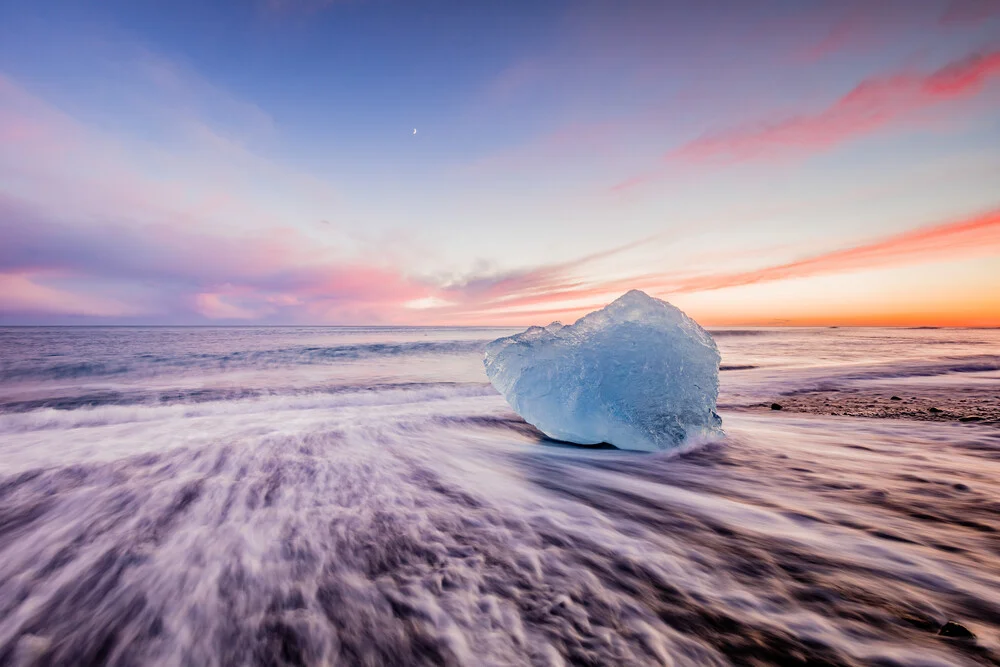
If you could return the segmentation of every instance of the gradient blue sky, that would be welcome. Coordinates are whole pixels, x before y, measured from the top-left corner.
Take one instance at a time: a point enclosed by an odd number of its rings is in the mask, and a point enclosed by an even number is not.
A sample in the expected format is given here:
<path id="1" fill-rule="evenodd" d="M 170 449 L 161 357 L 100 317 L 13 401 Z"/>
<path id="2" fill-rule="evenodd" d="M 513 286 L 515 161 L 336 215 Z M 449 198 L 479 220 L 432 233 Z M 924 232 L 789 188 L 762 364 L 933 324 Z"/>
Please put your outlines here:
<path id="1" fill-rule="evenodd" d="M 422 2 L 287 0 L 228 2 L 0 2 L 0 324 L 86 323 L 521 324 L 569 320 L 635 286 L 670 300 L 708 324 L 931 324 L 1000 325 L 1000 0 L 612 2 Z"/>

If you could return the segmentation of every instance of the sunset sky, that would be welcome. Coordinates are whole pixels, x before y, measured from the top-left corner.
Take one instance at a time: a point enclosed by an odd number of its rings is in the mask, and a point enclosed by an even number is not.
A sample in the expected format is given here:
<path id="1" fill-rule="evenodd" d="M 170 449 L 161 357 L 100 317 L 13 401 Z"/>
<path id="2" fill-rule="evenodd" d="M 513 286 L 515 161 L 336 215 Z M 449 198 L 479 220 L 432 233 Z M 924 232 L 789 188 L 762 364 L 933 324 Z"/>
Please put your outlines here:
<path id="1" fill-rule="evenodd" d="M 634 287 L 669 300 L 706 325 L 1000 325 L 1000 0 L 586 2 L 445 2 L 358 0 L 111 0 L 91 3 L 0 0 L 0 324 L 537 324 L 574 319 Z"/>

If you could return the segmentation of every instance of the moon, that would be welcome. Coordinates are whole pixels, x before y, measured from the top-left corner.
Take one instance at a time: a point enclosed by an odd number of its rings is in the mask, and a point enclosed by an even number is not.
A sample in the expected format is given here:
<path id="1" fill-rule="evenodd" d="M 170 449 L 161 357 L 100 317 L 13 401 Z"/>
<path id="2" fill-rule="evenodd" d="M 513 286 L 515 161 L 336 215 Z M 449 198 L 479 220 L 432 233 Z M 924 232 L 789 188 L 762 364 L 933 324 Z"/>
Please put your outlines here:
<path id="1" fill-rule="evenodd" d="M 415 135 L 417 134 L 417 130 L 415 127 L 412 134 Z"/>

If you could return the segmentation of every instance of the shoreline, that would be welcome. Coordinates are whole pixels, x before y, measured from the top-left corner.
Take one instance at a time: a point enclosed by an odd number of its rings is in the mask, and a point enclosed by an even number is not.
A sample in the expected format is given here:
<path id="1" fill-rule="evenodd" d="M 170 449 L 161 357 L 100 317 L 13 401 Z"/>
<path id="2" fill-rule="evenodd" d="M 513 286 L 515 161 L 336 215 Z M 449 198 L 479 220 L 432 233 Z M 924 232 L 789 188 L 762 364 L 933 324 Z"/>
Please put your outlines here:
<path id="1" fill-rule="evenodd" d="M 915 395 L 913 387 L 900 387 L 890 390 L 845 389 L 808 391 L 785 395 L 776 395 L 772 400 L 748 404 L 726 405 L 720 404 L 718 408 L 726 410 L 757 411 L 763 410 L 822 415 L 937 422 L 950 422 L 1000 426 L 1000 397 L 998 393 L 981 390 L 956 392 L 935 391 L 931 394 Z M 773 403 L 781 408 L 772 408 Z"/>

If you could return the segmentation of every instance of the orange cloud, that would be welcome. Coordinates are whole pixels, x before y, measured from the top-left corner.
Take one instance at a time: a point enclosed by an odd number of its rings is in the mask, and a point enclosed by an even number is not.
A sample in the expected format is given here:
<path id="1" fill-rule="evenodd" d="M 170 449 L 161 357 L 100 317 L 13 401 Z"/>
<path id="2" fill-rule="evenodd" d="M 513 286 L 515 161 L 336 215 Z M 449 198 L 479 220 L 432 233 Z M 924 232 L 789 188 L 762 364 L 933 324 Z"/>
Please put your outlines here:
<path id="1" fill-rule="evenodd" d="M 849 248 L 828 252 L 804 259 L 750 271 L 725 274 L 711 274 L 673 283 L 668 282 L 661 287 L 672 292 L 693 292 L 777 280 L 913 263 L 1000 252 L 1000 209 L 974 218 L 920 228 Z"/>
<path id="2" fill-rule="evenodd" d="M 568 321 L 591 310 L 628 289 L 637 288 L 662 296 L 701 292 L 768 282 L 913 264 L 1000 253 L 1000 208 L 975 217 L 914 229 L 850 247 L 821 253 L 797 260 L 746 271 L 699 273 L 646 273 L 602 281 L 587 281 L 573 277 L 573 271 L 588 259 L 548 267 L 525 273 L 519 282 L 494 284 L 489 297 L 447 311 L 451 319 L 464 322 L 524 323 L 553 317 Z"/>

